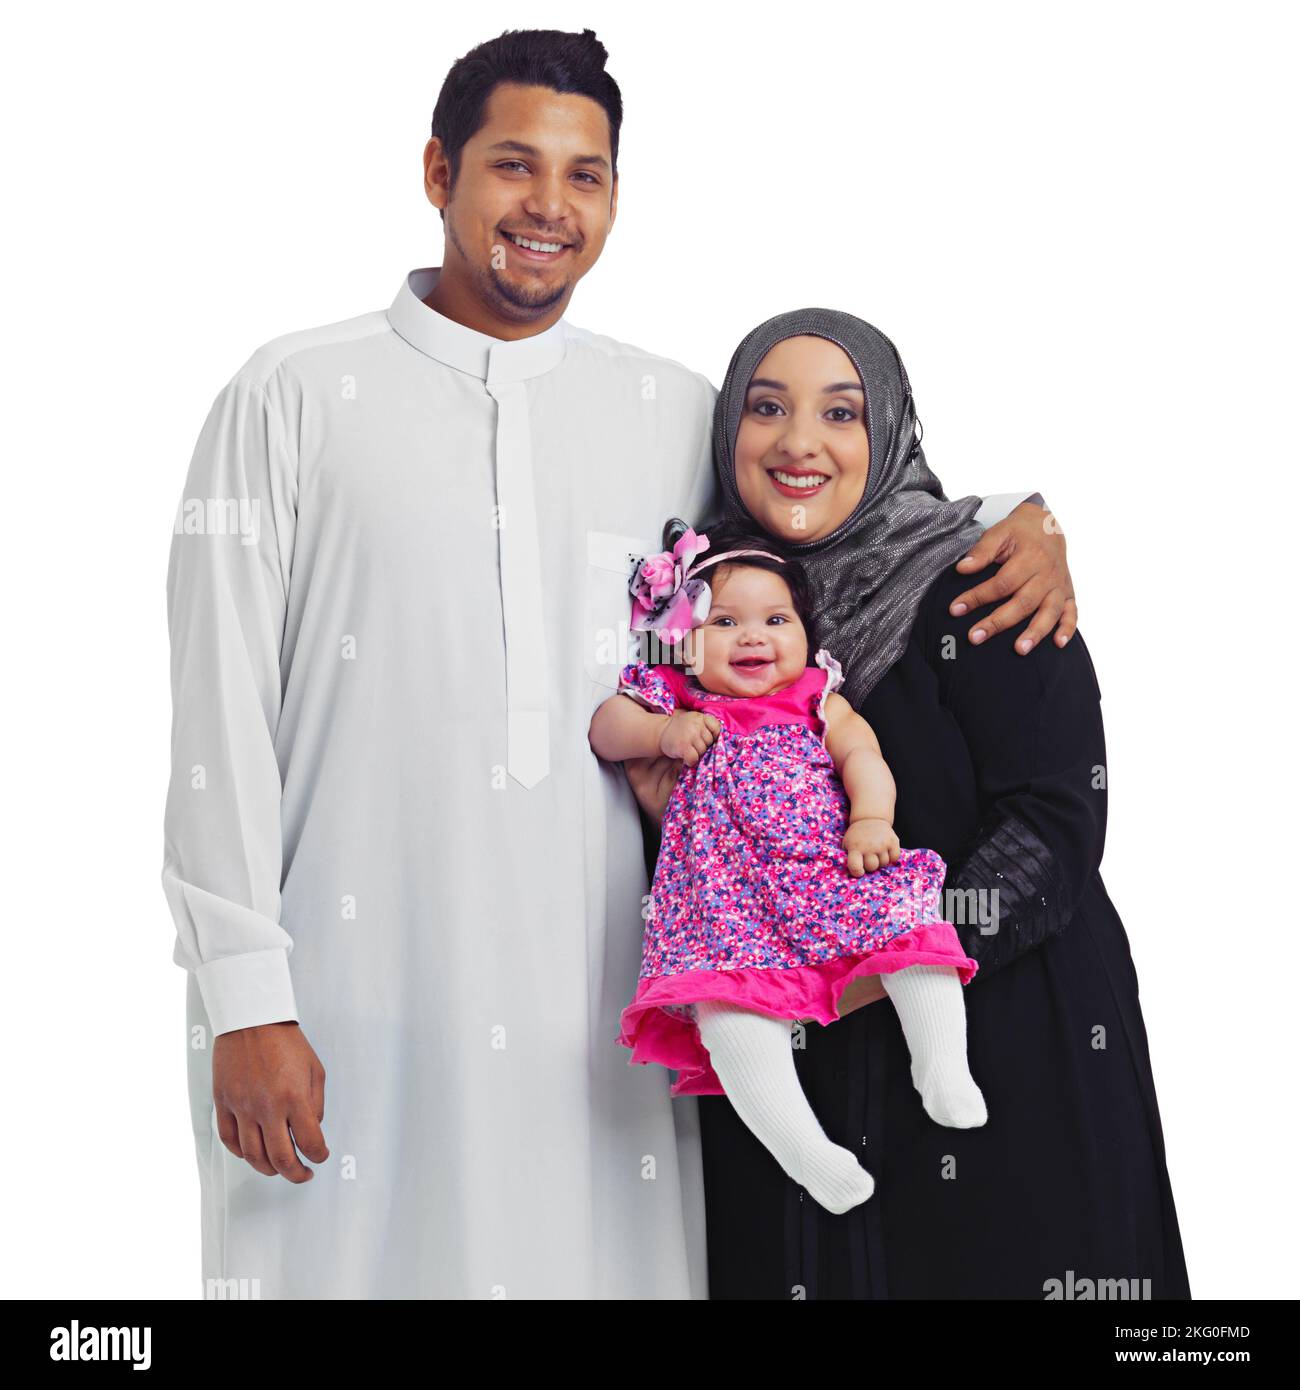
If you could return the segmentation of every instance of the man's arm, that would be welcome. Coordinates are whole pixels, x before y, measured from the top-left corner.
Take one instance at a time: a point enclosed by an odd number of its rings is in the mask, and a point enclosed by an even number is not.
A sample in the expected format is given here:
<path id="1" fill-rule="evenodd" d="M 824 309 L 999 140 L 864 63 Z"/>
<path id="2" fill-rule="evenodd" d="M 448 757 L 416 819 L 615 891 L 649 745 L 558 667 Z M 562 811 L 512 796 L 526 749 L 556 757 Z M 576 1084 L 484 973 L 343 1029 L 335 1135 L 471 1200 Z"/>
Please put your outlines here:
<path id="1" fill-rule="evenodd" d="M 1000 567 L 993 579 L 958 595 L 948 611 L 958 617 L 982 606 L 1004 600 L 999 608 L 969 627 L 968 641 L 977 644 L 1032 615 L 1032 619 L 1015 642 L 1015 652 L 1026 655 L 1054 628 L 1056 645 L 1063 647 L 1077 631 L 1078 611 L 1066 557 L 1065 537 L 1053 514 L 1045 508 L 1041 494 L 1036 493 L 1012 508 L 1007 516 L 988 524 L 1017 494 L 1002 494 L 986 498 L 975 519 L 988 527 L 982 537 L 956 567 L 961 573 L 976 573 L 996 562 Z"/>
<path id="2" fill-rule="evenodd" d="M 287 587 L 282 536 L 291 537 L 295 498 L 267 399 L 262 387 L 238 375 L 215 400 L 194 451 L 171 549 L 167 586 L 173 706 L 171 775 L 166 808 L 163 883 L 176 927 L 175 961 L 195 974 L 214 1034 L 298 1017 L 287 963 L 293 940 L 279 925 L 281 858 L 280 775 L 273 742 L 281 701 L 280 653 Z"/>
<path id="3" fill-rule="evenodd" d="M 1045 501 L 1041 493 L 1036 492 L 1026 495 L 1019 491 L 1010 493 L 990 495 L 984 498 L 981 506 L 975 515 L 974 520 L 987 529 L 1008 517 L 1016 507 L 1025 502 L 1032 503 L 1045 508 Z"/>
<path id="4" fill-rule="evenodd" d="M 683 453 L 683 467 L 671 486 L 666 515 L 675 515 L 687 520 L 697 532 L 721 515 L 723 508 L 723 495 L 719 485 L 713 456 L 712 427 L 717 391 L 707 379 L 693 373 L 694 399 L 694 414 Z"/>
<path id="5" fill-rule="evenodd" d="M 167 588 L 173 708 L 171 773 L 165 817 L 164 887 L 176 929 L 174 960 L 195 975 L 212 1031 L 214 1097 L 222 1142 L 260 1171 L 305 1182 L 312 1174 L 298 1159 L 289 1133 L 315 1162 L 328 1155 L 318 1125 L 323 1112 L 323 1069 L 300 1029 L 288 962 L 293 940 L 279 923 L 282 852 L 280 773 L 273 739 L 282 707 L 280 659 L 296 513 L 296 475 L 280 425 L 281 415 L 262 384 L 241 371 L 220 393 L 209 412 L 194 453 L 172 543 Z"/>

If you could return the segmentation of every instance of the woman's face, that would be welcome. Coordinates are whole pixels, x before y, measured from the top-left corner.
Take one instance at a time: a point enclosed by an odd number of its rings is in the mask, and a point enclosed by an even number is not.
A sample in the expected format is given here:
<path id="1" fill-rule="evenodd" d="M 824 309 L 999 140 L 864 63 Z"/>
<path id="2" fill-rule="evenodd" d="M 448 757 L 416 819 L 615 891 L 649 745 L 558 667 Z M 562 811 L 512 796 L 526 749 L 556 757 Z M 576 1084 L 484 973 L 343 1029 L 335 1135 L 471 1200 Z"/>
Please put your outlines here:
<path id="1" fill-rule="evenodd" d="M 705 688 L 718 694 L 755 698 L 785 687 L 800 678 L 807 664 L 808 636 L 794 606 L 788 585 L 779 575 L 756 567 L 722 564 L 711 578 L 712 603 L 707 619 L 684 638 L 684 657 Z"/>
<path id="2" fill-rule="evenodd" d="M 789 338 L 774 346 L 759 364 L 750 383 L 741 416 L 735 448 L 736 481 L 742 499 L 751 516 L 769 533 L 794 541 L 814 540 L 831 532 L 852 514 L 864 494 L 869 474 L 869 447 L 864 390 L 852 361 L 840 346 L 821 337 L 805 335 Z"/>

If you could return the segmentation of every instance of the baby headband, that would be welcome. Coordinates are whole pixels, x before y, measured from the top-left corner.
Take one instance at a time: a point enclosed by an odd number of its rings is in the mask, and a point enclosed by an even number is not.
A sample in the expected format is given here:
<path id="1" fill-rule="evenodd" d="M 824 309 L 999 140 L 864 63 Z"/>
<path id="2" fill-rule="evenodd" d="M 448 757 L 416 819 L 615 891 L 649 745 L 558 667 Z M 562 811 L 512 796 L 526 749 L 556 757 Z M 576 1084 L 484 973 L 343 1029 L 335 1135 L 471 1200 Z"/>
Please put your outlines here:
<path id="1" fill-rule="evenodd" d="M 708 536 L 688 528 L 672 548 L 648 557 L 638 564 L 629 583 L 629 591 L 633 598 L 632 631 L 653 631 L 666 643 L 678 643 L 687 632 L 705 621 L 712 604 L 711 587 L 697 574 L 707 566 L 747 555 L 763 556 L 784 564 L 783 558 L 766 551 L 750 548 L 727 551 L 702 560 L 698 558 L 709 546 Z"/>

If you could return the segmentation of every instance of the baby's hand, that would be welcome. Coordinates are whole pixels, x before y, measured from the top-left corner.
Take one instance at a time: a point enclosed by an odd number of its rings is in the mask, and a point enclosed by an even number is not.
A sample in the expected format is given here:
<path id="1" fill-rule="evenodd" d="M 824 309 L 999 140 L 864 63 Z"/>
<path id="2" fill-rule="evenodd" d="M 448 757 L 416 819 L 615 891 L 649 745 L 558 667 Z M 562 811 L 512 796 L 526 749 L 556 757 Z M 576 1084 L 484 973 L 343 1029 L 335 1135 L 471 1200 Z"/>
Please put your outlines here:
<path id="1" fill-rule="evenodd" d="M 899 861 L 901 854 L 899 839 L 888 821 L 877 819 L 863 819 L 851 823 L 842 840 L 842 845 L 847 854 L 847 868 L 851 876 L 857 877 Z"/>
<path id="2" fill-rule="evenodd" d="M 688 767 L 695 766 L 703 754 L 714 742 L 721 729 L 721 724 L 716 718 L 698 711 L 679 711 L 669 717 L 661 735 L 660 751 L 669 757 L 682 761 Z"/>

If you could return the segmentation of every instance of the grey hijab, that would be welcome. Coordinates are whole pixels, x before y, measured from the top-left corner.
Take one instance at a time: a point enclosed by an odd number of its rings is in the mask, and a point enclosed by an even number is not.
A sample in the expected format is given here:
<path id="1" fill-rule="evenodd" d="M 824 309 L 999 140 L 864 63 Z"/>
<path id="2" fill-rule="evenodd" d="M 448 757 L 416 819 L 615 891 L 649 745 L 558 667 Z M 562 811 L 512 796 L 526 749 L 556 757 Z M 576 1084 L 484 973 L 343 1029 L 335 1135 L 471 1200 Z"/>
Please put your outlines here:
<path id="1" fill-rule="evenodd" d="M 802 562 L 812 586 L 819 641 L 840 663 L 846 676 L 842 693 L 856 709 L 905 649 L 922 596 L 942 571 L 954 564 L 982 536 L 982 527 L 972 520 L 982 501 L 976 496 L 950 501 L 926 461 L 907 372 L 892 342 L 873 326 L 849 314 L 820 308 L 807 308 L 778 315 L 752 330 L 736 348 L 715 406 L 714 453 L 723 493 L 726 520 L 753 529 L 757 524 L 741 500 L 736 481 L 734 449 L 748 386 L 761 360 L 774 345 L 792 336 L 814 335 L 836 342 L 853 361 L 864 388 L 870 457 L 868 482 L 859 505 L 837 528 L 819 539 L 803 542 L 780 539 L 780 551 Z"/>

